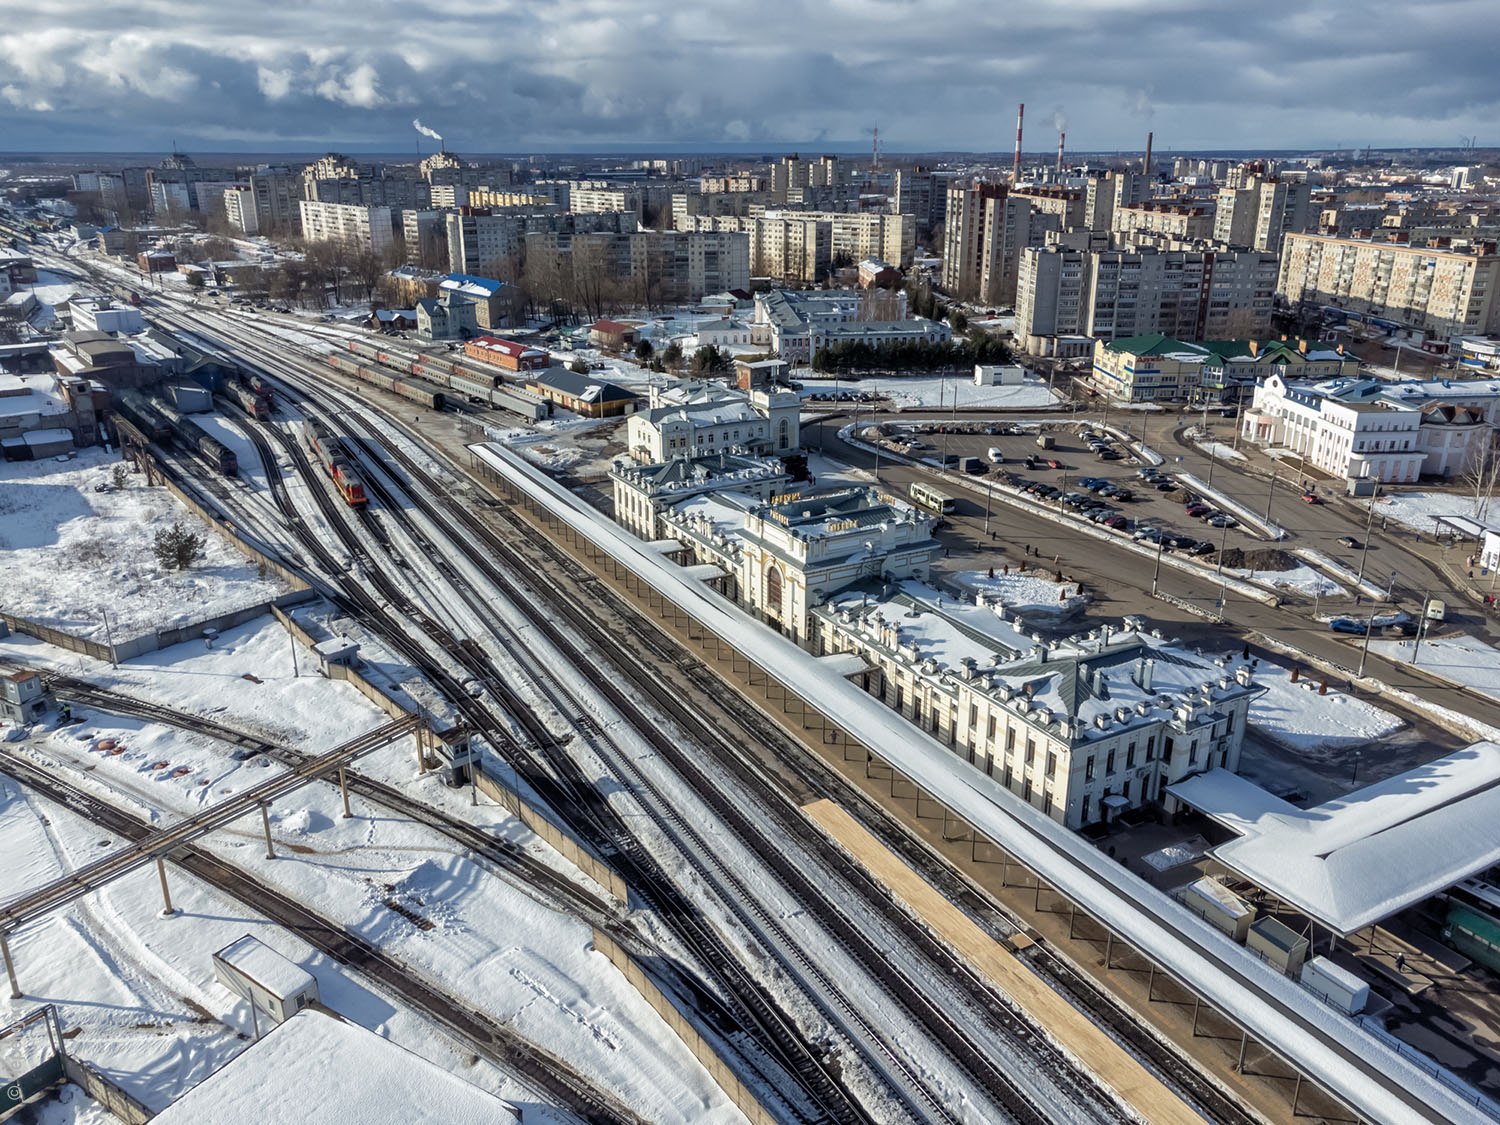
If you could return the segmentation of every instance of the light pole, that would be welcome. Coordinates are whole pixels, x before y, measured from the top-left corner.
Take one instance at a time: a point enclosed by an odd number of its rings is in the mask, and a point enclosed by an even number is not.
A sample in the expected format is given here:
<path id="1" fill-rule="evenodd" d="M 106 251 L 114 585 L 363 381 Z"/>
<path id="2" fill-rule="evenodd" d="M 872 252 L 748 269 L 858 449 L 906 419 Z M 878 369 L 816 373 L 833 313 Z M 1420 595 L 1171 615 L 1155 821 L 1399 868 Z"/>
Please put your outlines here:
<path id="1" fill-rule="evenodd" d="M 1363 580 L 1373 524 L 1373 507 L 1379 487 L 1379 479 L 1377 476 L 1374 481 L 1374 490 L 1371 494 L 1367 518 L 1367 527 L 1362 547 L 1361 556 L 1356 585 L 1361 585 Z"/>
<path id="2" fill-rule="evenodd" d="M 1411 662 L 1414 666 L 1416 664 L 1421 642 L 1428 623 L 1427 614 L 1431 596 L 1424 595 L 1421 612 L 1417 625 L 1416 635 Z"/>
<path id="3" fill-rule="evenodd" d="M 1154 597 L 1157 593 L 1161 568 L 1161 562 L 1164 545 L 1164 536 L 1159 536 L 1157 542 L 1157 547 L 1151 592 Z"/>
<path id="4" fill-rule="evenodd" d="M 1207 486 L 1211 488 L 1212 484 L 1214 470 L 1217 459 L 1217 443 L 1213 441 L 1211 436 L 1205 428 L 1205 437 L 1209 438 L 1208 445 L 1208 453 L 1210 462 L 1210 466 L 1207 479 Z"/>
<path id="5" fill-rule="evenodd" d="M 1218 555 L 1217 575 L 1222 578 L 1224 566 L 1224 555 L 1227 548 L 1227 539 L 1230 528 L 1230 524 L 1226 523 L 1223 529 L 1223 534 L 1221 538 L 1221 543 Z"/>
<path id="6" fill-rule="evenodd" d="M 1356 675 L 1357 678 L 1363 678 L 1368 655 L 1370 638 L 1373 631 L 1373 624 L 1376 611 L 1376 607 L 1372 605 L 1364 636 L 1361 659 Z"/>
<path id="7" fill-rule="evenodd" d="M 1268 524 L 1271 522 L 1271 517 L 1274 488 L 1276 482 L 1279 469 L 1279 461 L 1273 462 L 1273 469 L 1268 490 L 1268 494 L 1265 519 Z"/>

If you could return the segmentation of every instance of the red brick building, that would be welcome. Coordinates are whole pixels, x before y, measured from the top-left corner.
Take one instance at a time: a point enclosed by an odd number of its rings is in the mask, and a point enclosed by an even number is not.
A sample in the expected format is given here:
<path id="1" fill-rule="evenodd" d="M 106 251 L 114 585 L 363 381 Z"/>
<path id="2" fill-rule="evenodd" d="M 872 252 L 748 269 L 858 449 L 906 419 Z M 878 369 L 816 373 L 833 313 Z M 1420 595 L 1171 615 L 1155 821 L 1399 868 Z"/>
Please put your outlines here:
<path id="1" fill-rule="evenodd" d="M 467 357 L 512 371 L 528 371 L 545 369 L 551 364 L 551 357 L 546 351 L 501 338 L 490 336 L 483 336 L 465 343 L 464 350 Z"/>

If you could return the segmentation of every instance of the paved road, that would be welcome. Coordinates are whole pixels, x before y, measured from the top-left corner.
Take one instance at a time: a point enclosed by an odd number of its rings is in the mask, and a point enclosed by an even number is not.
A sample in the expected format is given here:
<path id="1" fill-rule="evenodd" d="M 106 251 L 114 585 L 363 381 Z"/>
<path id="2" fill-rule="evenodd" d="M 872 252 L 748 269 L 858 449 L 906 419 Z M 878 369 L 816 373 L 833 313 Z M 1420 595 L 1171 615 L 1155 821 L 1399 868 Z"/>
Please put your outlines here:
<path id="1" fill-rule="evenodd" d="M 1094 612 L 1109 616 L 1137 613 L 1161 624 L 1164 632 L 1216 650 L 1240 646 L 1255 633 L 1348 669 L 1357 668 L 1361 656 L 1357 641 L 1344 639 L 1313 619 L 1313 603 L 1296 601 L 1276 608 L 1229 592 L 1224 609 L 1225 623 L 1219 626 L 1150 596 L 1155 559 L 1090 537 L 1038 515 L 997 502 L 992 507 L 986 532 L 984 502 L 979 494 L 959 488 L 959 510 L 939 537 L 951 554 L 940 563 L 940 571 L 1024 564 L 1023 546 L 1031 545 L 1042 559 L 1069 579 L 1082 581 L 1094 597 Z M 1500 727 L 1500 703 L 1434 682 L 1371 651 L 1365 673 L 1437 705 Z M 808 424 L 805 444 L 862 468 L 873 470 L 877 457 L 840 440 L 836 432 L 848 419 L 838 418 Z M 1162 567 L 1160 589 L 1206 609 L 1213 607 L 1221 594 L 1216 581 Z M 881 456 L 879 479 L 896 492 L 925 474 L 925 470 Z M 1454 601 L 1455 627 L 1474 632 L 1485 628 L 1475 612 Z M 1313 509 L 1317 521 L 1341 518 L 1352 525 L 1352 513 L 1320 510 L 1293 500 L 1299 507 Z"/>

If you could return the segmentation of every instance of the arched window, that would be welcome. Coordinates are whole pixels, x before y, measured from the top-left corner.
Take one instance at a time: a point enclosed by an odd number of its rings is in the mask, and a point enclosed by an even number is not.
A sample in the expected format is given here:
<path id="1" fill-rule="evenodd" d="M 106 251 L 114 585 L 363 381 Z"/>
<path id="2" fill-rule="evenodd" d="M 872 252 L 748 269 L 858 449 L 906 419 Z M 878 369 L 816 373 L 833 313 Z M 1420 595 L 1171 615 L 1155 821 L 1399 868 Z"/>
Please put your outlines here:
<path id="1" fill-rule="evenodd" d="M 783 614 L 783 578 L 779 569 L 773 566 L 767 569 L 765 580 L 765 612 L 779 619 Z"/>
<path id="2" fill-rule="evenodd" d="M 790 445 L 790 433 L 789 420 L 784 418 L 780 420 L 778 427 L 777 449 L 787 449 Z"/>

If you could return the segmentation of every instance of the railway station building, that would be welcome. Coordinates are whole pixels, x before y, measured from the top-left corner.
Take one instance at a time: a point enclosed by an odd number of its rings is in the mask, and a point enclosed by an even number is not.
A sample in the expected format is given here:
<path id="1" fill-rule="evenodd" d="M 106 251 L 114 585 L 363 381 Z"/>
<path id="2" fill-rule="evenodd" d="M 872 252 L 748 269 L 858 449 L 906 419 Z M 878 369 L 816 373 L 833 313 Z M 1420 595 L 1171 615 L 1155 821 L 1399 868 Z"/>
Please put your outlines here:
<path id="1" fill-rule="evenodd" d="M 694 565 L 715 567 L 728 578 L 725 593 L 785 636 L 805 646 L 810 635 L 812 608 L 839 592 L 865 580 L 927 579 L 941 548 L 933 536 L 935 518 L 871 486 L 856 486 L 808 494 L 794 492 L 773 496 L 767 501 L 739 491 L 707 493 L 686 500 L 661 513 L 662 538 L 679 541 Z"/>
<path id="2" fill-rule="evenodd" d="M 639 465 L 622 461 L 609 472 L 613 483 L 614 515 L 618 523 L 645 541 L 657 541 L 666 538 L 662 523 L 663 514 L 686 500 L 710 494 L 732 492 L 761 501 L 791 491 L 791 477 L 782 462 L 774 458 L 748 456 L 740 453 L 723 452 L 709 457 L 678 456 L 662 462 Z"/>
<path id="3" fill-rule="evenodd" d="M 1027 631 L 1021 618 L 980 593 L 972 603 L 959 602 L 916 580 L 859 586 L 812 607 L 810 648 L 818 656 L 851 652 L 867 665 L 852 680 L 1042 813 L 1072 829 L 1109 821 L 1126 810 L 1156 805 L 1172 813 L 1180 804 L 1166 789 L 1176 781 L 1209 770 L 1237 771 L 1250 702 L 1259 694 L 1248 660 L 1203 657 L 1128 618 L 1125 629 L 1100 628 L 1056 644 Z"/>
<path id="4" fill-rule="evenodd" d="M 767 385 L 746 390 L 732 389 L 717 381 L 693 380 L 649 389 L 648 408 L 633 415 L 627 426 L 627 443 L 631 458 L 646 465 L 681 456 L 697 458 L 737 449 L 780 456 L 795 453 L 800 449 L 800 399 L 797 393 Z"/>

